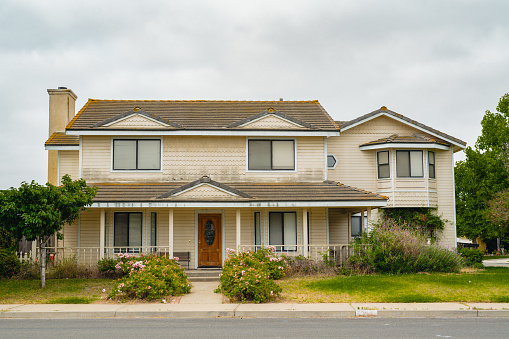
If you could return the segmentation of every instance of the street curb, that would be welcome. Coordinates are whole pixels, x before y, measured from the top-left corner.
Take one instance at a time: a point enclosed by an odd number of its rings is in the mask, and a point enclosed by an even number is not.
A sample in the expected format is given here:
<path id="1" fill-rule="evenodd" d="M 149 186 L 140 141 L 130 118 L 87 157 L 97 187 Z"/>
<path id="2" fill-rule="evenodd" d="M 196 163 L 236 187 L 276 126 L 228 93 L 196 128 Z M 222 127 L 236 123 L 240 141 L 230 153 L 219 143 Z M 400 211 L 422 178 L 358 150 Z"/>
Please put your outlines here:
<path id="1" fill-rule="evenodd" d="M 359 310 L 355 311 L 335 310 L 318 311 L 294 310 L 195 310 L 135 311 L 120 311 L 75 312 L 77 311 L 44 311 L 40 312 L 36 311 L 31 312 L 19 311 L 6 311 L 0 312 L 0 319 L 77 319 L 100 318 L 212 318 L 443 318 L 509 318 L 509 310 Z"/>

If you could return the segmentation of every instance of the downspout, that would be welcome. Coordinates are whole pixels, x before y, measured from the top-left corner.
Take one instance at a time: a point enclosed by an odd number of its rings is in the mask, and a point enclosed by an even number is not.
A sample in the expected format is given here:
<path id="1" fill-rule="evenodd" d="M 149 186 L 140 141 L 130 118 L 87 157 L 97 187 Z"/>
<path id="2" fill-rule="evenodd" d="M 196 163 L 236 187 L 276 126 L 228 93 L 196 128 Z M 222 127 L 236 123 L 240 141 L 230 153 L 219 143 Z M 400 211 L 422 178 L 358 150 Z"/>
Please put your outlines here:
<path id="1" fill-rule="evenodd" d="M 455 166 L 454 160 L 454 156 L 453 147 L 451 144 L 451 150 L 452 170 L 452 189 L 453 195 L 454 223 L 454 245 L 456 249 L 457 247 L 457 234 L 456 217 L 456 213 L 455 184 L 455 174 L 454 164 Z"/>

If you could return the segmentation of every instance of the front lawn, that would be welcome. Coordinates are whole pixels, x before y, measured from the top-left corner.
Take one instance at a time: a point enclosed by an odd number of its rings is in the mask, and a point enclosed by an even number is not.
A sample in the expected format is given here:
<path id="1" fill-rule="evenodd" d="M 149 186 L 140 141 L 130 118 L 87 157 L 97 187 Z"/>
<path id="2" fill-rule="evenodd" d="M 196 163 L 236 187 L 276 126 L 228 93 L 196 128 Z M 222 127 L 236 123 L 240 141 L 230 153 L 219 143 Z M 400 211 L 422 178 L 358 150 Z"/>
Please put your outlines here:
<path id="1" fill-rule="evenodd" d="M 422 302 L 509 302 L 509 268 L 499 267 L 490 267 L 471 273 L 447 274 L 441 273 L 421 274 L 383 275 L 365 275 L 351 276 L 290 278 L 279 282 L 283 289 L 282 298 L 289 302 L 316 303 L 363 302 L 382 302 L 399 303 Z"/>
<path id="2" fill-rule="evenodd" d="M 40 289 L 40 280 L 0 280 L 0 304 L 15 304 L 68 303 L 79 304 L 96 302 L 101 300 L 101 295 L 104 299 L 107 293 L 102 293 L 103 288 L 108 292 L 119 282 L 109 279 L 48 279 L 46 282 L 46 288 Z"/>

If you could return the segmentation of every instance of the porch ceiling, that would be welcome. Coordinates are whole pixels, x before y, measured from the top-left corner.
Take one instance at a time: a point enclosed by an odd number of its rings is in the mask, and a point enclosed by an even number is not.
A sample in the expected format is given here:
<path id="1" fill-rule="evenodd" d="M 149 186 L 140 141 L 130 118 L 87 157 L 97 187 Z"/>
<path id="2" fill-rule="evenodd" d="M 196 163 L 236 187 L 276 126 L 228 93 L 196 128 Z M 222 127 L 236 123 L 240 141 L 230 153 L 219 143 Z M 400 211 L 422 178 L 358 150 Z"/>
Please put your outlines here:
<path id="1" fill-rule="evenodd" d="M 248 182 L 216 183 L 218 188 L 229 189 L 237 194 L 212 195 L 208 196 L 206 194 L 198 196 L 188 195 L 172 195 L 171 192 L 177 192 L 184 188 L 188 191 L 195 184 L 197 188 L 201 181 L 190 183 L 145 183 L 141 184 L 131 183 L 110 183 L 90 184 L 99 188 L 92 207 L 114 207 L 115 203 L 125 208 L 128 204 L 159 207 L 186 207 L 197 206 L 204 207 L 204 205 L 229 207 L 272 206 L 304 206 L 356 207 L 361 206 L 382 207 L 386 205 L 387 197 L 331 181 L 312 183 L 253 183 Z"/>

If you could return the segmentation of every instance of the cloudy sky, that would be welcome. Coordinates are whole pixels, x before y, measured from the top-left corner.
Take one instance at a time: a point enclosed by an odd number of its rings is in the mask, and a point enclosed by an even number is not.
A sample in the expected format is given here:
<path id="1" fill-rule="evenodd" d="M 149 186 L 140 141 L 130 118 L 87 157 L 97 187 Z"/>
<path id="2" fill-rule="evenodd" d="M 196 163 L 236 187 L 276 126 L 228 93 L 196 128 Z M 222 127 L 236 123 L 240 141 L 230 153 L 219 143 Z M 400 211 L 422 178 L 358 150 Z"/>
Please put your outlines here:
<path id="1" fill-rule="evenodd" d="M 183 99 L 236 100 L 318 100 L 335 120 L 349 120 L 383 106 L 459 138 L 472 146 L 480 132 L 480 122 L 486 109 L 494 111 L 500 97 L 509 91 L 509 1 L 469 0 L 459 1 L 364 1 L 360 0 L 310 1 L 169 1 L 163 0 L 83 1 L 1 0 L 0 5 L 0 96 L 2 104 L 0 126 L 0 189 L 17 186 L 23 181 L 47 182 L 47 157 L 43 142 L 48 138 L 48 88 L 69 87 L 78 95 L 77 110 L 89 99 Z M 457 153 L 456 158 L 461 160 L 464 155 Z"/>

